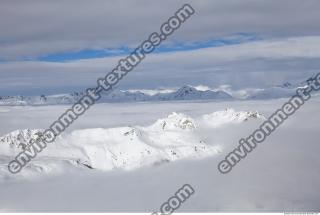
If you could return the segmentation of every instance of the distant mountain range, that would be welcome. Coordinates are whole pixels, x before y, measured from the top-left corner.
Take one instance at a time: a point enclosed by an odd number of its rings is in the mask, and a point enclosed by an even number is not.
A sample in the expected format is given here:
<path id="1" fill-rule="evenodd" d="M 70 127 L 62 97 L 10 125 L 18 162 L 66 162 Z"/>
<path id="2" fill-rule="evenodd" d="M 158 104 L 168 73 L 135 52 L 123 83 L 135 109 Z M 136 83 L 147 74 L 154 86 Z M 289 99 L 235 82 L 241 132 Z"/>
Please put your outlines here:
<path id="1" fill-rule="evenodd" d="M 264 89 L 253 89 L 243 90 L 245 95 L 244 97 L 240 98 L 231 92 L 227 92 L 223 90 L 200 90 L 195 87 L 189 86 L 187 85 L 175 90 L 167 92 L 160 92 L 152 94 L 137 90 L 133 91 L 127 90 L 128 91 L 116 89 L 110 93 L 102 94 L 102 97 L 99 101 L 99 103 L 133 102 L 154 101 L 170 101 L 193 100 L 222 100 L 245 99 L 255 100 L 260 99 L 268 99 L 285 98 L 294 95 L 297 88 L 307 85 L 304 83 L 294 85 L 288 82 L 287 82 L 282 85 L 275 86 Z M 10 105 L 14 106 L 21 105 L 46 105 L 69 104 L 75 103 L 84 93 L 75 92 L 68 94 L 50 95 L 28 96 L 0 96 L 0 105 Z"/>
<path id="2" fill-rule="evenodd" d="M 154 101 L 161 101 L 184 100 L 222 100 L 233 99 L 233 97 L 227 93 L 223 91 L 215 91 L 211 90 L 201 91 L 193 87 L 189 86 L 184 86 L 173 92 L 162 93 L 158 93 L 154 95 L 150 95 L 139 91 L 131 92 L 133 91 L 115 90 L 110 93 L 102 94 L 102 98 L 98 101 L 101 103 L 124 102 L 131 102 Z M 75 92 L 70 94 L 51 95 L 47 96 L 46 95 L 34 96 L 0 96 L 0 105 L 43 105 L 66 104 L 70 104 L 76 102 L 84 93 Z"/>

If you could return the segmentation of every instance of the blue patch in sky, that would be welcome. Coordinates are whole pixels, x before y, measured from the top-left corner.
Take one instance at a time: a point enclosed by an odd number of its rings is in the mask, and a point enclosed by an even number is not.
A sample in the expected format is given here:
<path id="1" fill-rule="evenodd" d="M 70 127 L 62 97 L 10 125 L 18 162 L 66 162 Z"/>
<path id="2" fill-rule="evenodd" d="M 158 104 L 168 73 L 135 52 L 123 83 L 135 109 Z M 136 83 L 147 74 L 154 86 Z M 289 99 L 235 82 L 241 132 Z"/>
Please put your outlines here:
<path id="1" fill-rule="evenodd" d="M 255 34 L 251 33 L 238 33 L 224 38 L 214 39 L 206 41 L 187 43 L 173 42 L 169 44 L 165 43 L 161 45 L 155 49 L 154 53 L 160 53 L 180 51 L 194 50 L 199 49 L 213 47 L 217 47 L 244 43 L 261 40 L 261 38 Z M 33 60 L 49 62 L 65 62 L 75 60 L 85 59 L 100 58 L 111 56 L 115 56 L 128 55 L 135 49 L 127 47 L 119 47 L 121 48 L 114 49 L 92 50 L 94 49 L 87 50 L 83 50 L 75 52 L 68 52 L 52 54 L 45 56 L 39 57 L 35 59 L 33 58 L 27 58 L 21 59 L 25 61 Z M 1 58 L 0 61 L 1 64 Z"/>
<path id="2" fill-rule="evenodd" d="M 76 52 L 69 52 L 53 54 L 37 58 L 37 60 L 41 61 L 58 62 L 72 61 L 73 60 L 86 59 L 99 58 L 111 56 L 117 56 L 129 53 L 130 49 L 126 47 L 122 47 L 124 48 L 116 49 L 96 50 L 83 50 Z"/>
<path id="3" fill-rule="evenodd" d="M 178 51 L 194 50 L 198 49 L 214 47 L 218 47 L 230 45 L 234 45 L 249 42 L 258 41 L 263 39 L 259 37 L 255 34 L 243 33 L 239 33 L 232 36 L 224 38 L 218 39 L 214 39 L 206 41 L 189 43 L 180 43 L 176 42 L 171 45 L 162 45 L 158 47 L 157 48 L 154 52 L 157 53 L 167 52 Z"/>

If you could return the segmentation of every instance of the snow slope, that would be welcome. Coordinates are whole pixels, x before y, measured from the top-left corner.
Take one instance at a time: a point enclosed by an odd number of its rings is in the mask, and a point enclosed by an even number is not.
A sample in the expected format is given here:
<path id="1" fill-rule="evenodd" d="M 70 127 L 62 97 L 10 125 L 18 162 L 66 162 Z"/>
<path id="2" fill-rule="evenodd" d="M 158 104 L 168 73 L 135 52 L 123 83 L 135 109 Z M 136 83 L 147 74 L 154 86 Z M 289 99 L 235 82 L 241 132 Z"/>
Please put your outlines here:
<path id="1" fill-rule="evenodd" d="M 201 130 L 206 129 L 212 129 L 230 124 L 236 124 L 243 123 L 251 119 L 263 119 L 262 115 L 256 112 L 237 112 L 231 108 L 226 110 L 204 115 L 194 119 L 184 114 L 174 112 L 165 118 L 159 119 L 151 125 L 143 127 L 141 126 L 109 128 L 103 128 L 81 129 L 72 131 L 57 138 L 56 142 L 51 144 L 34 160 L 24 169 L 22 174 L 32 174 L 36 172 L 46 172 L 50 173 L 63 172 L 63 169 L 72 167 L 95 169 L 107 171 L 117 169 L 131 170 L 145 166 L 157 165 L 182 159 L 197 159 L 215 155 L 220 152 L 220 146 L 216 144 L 206 142 L 206 137 L 202 135 Z M 38 129 L 31 130 L 27 129 L 14 131 L 0 138 L 0 149 L 2 157 L 12 157 L 20 152 L 28 143 L 31 138 L 36 138 L 42 130 Z M 2 165 L 1 172 L 1 176 L 8 175 L 4 165 Z"/>

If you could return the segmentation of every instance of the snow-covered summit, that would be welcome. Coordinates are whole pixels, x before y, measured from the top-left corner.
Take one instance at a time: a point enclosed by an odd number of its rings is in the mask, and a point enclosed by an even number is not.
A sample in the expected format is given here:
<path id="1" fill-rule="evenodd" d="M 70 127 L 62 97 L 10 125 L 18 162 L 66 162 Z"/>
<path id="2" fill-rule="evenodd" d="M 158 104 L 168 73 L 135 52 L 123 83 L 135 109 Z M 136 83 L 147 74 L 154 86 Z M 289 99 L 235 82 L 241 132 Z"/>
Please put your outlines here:
<path id="1" fill-rule="evenodd" d="M 179 89 L 175 92 L 164 94 L 158 94 L 158 97 L 162 100 L 188 100 L 207 99 L 232 99 L 232 97 L 227 93 L 223 91 L 219 91 L 207 90 L 203 91 L 187 85 L 185 85 Z"/>
<path id="2" fill-rule="evenodd" d="M 244 112 L 242 111 L 238 112 L 232 109 L 227 109 L 209 114 L 193 118 L 185 114 L 173 112 L 166 117 L 158 120 L 154 123 L 148 126 L 133 126 L 110 128 L 96 128 L 76 130 L 69 133 L 65 133 L 58 137 L 54 143 L 48 145 L 46 149 L 39 154 L 36 159 L 29 163 L 24 171 L 36 173 L 43 172 L 60 172 L 72 167 L 75 168 L 93 169 L 107 171 L 115 169 L 121 169 L 130 170 L 146 166 L 155 165 L 185 159 L 197 159 L 217 155 L 220 151 L 220 143 L 208 142 L 207 137 L 203 135 L 202 129 L 214 129 L 219 126 L 223 125 L 244 123 L 245 121 L 264 118 L 261 114 L 252 111 Z M 22 151 L 32 138 L 36 139 L 43 130 L 41 129 L 27 129 L 14 131 L 4 136 L 0 137 L 0 155 L 5 158 L 6 157 L 12 158 Z M 4 168 L 0 168 L 0 176 L 3 171 L 8 171 Z"/>
<path id="3" fill-rule="evenodd" d="M 176 129 L 189 130 L 196 129 L 197 127 L 195 120 L 190 117 L 185 115 L 185 114 L 173 112 L 166 118 L 162 119 L 158 119 L 151 127 L 154 129 L 165 130 L 178 130 Z"/>
<path id="4" fill-rule="evenodd" d="M 203 115 L 202 118 L 203 122 L 211 126 L 212 127 L 219 127 L 226 124 L 233 123 L 241 123 L 247 121 L 251 119 L 263 119 L 264 121 L 265 117 L 263 115 L 256 111 L 240 111 L 238 112 L 231 108 L 226 108 L 225 110 L 221 111 L 214 112 L 210 114 Z"/>
<path id="5" fill-rule="evenodd" d="M 23 149 L 28 145 L 29 145 L 29 141 L 32 139 L 37 139 L 41 134 L 44 130 L 40 129 L 20 129 L 11 132 L 1 137 L 0 138 L 0 144 L 4 145 L 8 145 L 11 147 Z"/>

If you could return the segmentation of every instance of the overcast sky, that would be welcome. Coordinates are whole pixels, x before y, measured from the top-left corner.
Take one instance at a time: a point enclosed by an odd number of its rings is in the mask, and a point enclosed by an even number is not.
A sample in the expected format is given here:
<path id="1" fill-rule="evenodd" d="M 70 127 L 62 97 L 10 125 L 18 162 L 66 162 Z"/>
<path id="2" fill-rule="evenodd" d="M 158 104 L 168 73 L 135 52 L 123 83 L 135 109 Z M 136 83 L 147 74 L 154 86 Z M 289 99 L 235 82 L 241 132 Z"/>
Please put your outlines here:
<path id="1" fill-rule="evenodd" d="M 95 80 L 110 71 L 116 64 L 117 60 L 147 38 L 149 34 L 159 29 L 160 25 L 185 3 L 191 4 L 197 13 L 188 20 L 160 47 L 158 51 L 150 56 L 119 84 L 119 88 L 146 88 L 173 87 L 186 84 L 204 84 L 214 88 L 226 83 L 235 88 L 248 87 L 262 87 L 289 81 L 303 80 L 313 73 L 318 72 L 320 52 L 320 12 L 320 1 L 314 0 L 229 0 L 161 1 L 139 0 L 124 1 L 92 0 L 57 0 L 53 1 L 39 0 L 20 1 L 6 0 L 0 2 L 0 95 L 15 94 L 59 93 L 80 90 L 86 87 L 94 86 Z"/>

